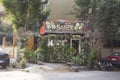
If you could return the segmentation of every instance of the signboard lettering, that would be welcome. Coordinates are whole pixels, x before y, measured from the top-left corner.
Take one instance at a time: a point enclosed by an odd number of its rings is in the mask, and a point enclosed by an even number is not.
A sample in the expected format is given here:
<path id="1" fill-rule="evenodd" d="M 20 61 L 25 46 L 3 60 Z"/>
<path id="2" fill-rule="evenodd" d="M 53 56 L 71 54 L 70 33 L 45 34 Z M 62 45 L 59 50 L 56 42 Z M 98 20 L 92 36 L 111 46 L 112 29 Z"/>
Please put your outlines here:
<path id="1" fill-rule="evenodd" d="M 65 22 L 57 21 L 47 21 L 45 24 L 45 28 L 46 26 L 45 31 L 47 33 L 71 33 L 76 34 L 85 32 L 84 31 L 84 27 L 88 26 L 87 25 L 87 22 L 83 21 L 85 22 L 79 22 L 81 21 L 77 22 L 79 21 L 76 22 L 72 21 L 74 22 L 64 21 Z"/>

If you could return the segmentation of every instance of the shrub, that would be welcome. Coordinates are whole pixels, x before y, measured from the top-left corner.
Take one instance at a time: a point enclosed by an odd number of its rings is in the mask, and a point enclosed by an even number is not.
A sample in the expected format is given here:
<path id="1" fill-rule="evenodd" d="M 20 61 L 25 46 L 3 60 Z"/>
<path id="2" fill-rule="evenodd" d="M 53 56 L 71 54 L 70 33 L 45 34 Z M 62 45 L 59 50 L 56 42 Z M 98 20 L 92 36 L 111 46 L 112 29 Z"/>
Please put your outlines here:
<path id="1" fill-rule="evenodd" d="M 82 59 L 78 56 L 74 57 L 76 56 L 72 57 L 71 61 L 73 65 L 78 66 L 82 64 Z"/>
<path id="2" fill-rule="evenodd" d="M 37 63 L 37 54 L 39 53 L 40 49 L 34 50 L 29 50 L 28 48 L 25 48 L 21 49 L 21 50 L 23 54 L 23 58 L 25 58 L 28 62 Z"/>
<path id="3" fill-rule="evenodd" d="M 25 58 L 22 58 L 21 62 L 20 60 L 20 66 L 21 68 L 25 68 L 26 66 L 26 62 Z"/>
<path id="4" fill-rule="evenodd" d="M 17 66 L 16 62 L 12 62 L 14 63 L 11 63 L 11 66 L 14 68 L 18 67 Z"/>
<path id="5" fill-rule="evenodd" d="M 90 67 L 94 67 L 94 65 L 97 59 L 97 49 L 93 49 L 91 52 L 91 53 L 88 54 L 87 62 L 87 66 Z"/>

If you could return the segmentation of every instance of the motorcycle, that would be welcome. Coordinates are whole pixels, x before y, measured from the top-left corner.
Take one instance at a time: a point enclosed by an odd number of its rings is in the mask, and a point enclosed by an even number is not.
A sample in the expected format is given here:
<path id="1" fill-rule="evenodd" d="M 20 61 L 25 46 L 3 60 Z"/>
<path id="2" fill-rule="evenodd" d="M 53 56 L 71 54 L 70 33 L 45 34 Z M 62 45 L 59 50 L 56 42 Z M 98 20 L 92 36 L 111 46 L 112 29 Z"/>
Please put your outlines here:
<path id="1" fill-rule="evenodd" d="M 99 70 L 108 71 L 112 71 L 113 70 L 113 66 L 111 62 L 109 60 L 105 59 L 102 59 L 98 61 L 98 68 Z"/>

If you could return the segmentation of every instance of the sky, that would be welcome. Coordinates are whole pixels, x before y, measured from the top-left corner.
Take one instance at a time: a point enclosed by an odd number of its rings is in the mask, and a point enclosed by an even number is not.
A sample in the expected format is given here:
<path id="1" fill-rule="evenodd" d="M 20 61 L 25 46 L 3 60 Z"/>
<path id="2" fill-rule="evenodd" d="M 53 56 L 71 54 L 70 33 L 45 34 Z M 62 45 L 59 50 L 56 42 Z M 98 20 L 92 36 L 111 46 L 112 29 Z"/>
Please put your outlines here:
<path id="1" fill-rule="evenodd" d="M 2 0 L 0 0 L 0 11 L 3 11 L 4 9 L 4 8 L 2 4 Z"/>

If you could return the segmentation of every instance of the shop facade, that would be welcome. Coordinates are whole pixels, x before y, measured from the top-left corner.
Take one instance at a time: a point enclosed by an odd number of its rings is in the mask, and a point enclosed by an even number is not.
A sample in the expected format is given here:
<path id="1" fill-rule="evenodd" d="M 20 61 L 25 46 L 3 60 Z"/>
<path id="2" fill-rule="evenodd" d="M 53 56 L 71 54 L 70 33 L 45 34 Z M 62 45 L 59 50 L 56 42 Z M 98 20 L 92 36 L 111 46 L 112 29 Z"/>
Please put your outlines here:
<path id="1" fill-rule="evenodd" d="M 42 37 L 49 36 L 48 41 L 48 46 L 53 46 L 55 41 L 54 40 L 52 37 L 55 36 L 59 36 L 59 38 L 57 42 L 58 42 L 58 46 L 59 44 L 59 42 L 64 45 L 64 42 L 68 42 L 69 46 L 75 48 L 77 53 L 81 53 L 81 43 L 82 45 L 81 40 L 81 39 L 85 34 L 86 29 L 87 31 L 88 26 L 88 22 L 86 21 L 77 21 L 61 20 L 49 21 L 51 20 L 47 21 L 41 26 L 40 30 L 40 34 Z"/>

